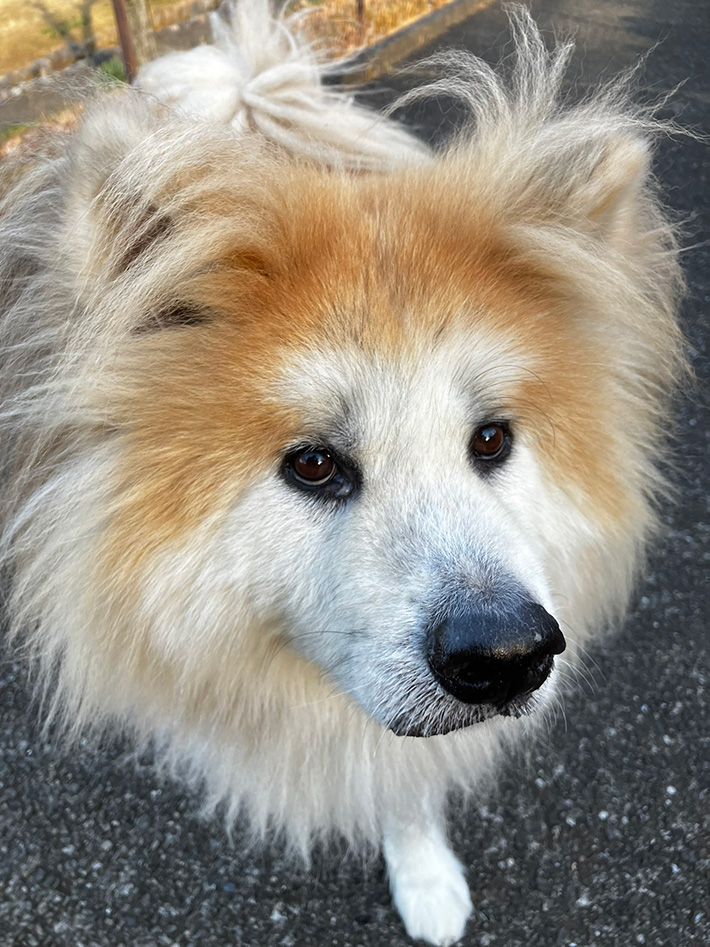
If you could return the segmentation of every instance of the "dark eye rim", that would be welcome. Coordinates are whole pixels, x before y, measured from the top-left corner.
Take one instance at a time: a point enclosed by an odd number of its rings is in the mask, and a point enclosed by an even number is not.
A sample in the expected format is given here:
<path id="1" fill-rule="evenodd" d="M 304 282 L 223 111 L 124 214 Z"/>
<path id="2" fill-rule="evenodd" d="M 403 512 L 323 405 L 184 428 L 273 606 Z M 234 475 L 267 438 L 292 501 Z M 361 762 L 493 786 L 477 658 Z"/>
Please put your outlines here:
<path id="1" fill-rule="evenodd" d="M 339 453 L 324 443 L 306 442 L 288 450 L 284 455 L 281 467 L 282 476 L 287 483 L 304 494 L 338 501 L 345 500 L 361 487 L 361 475 L 356 465 L 342 457 Z M 333 469 L 327 478 L 317 481 L 310 481 L 301 477 L 294 468 L 294 462 L 300 455 L 310 451 L 321 452 L 328 455 L 333 462 Z"/>
<path id="2" fill-rule="evenodd" d="M 469 452 L 473 462 L 479 469 L 495 467 L 507 459 L 511 453 L 513 438 L 510 422 L 502 419 L 489 419 L 475 428 L 469 443 Z M 503 434 L 503 441 L 499 449 L 491 454 L 481 454 L 474 447 L 474 443 L 478 435 L 486 429 L 491 427 L 497 427 L 501 429 Z"/>

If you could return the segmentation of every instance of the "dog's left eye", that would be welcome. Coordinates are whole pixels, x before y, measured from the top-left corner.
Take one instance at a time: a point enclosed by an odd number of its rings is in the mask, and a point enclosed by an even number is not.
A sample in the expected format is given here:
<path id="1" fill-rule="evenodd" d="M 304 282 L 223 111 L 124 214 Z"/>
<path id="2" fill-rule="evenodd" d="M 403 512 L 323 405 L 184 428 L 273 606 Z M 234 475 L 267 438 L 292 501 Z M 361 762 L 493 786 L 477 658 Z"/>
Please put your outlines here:
<path id="1" fill-rule="evenodd" d="M 334 475 L 337 468 L 334 460 L 330 453 L 324 450 L 314 449 L 307 449 L 294 456 L 290 462 L 294 477 L 308 486 L 322 486 L 328 483 Z"/>
<path id="2" fill-rule="evenodd" d="M 309 447 L 298 448 L 287 454 L 284 460 L 283 471 L 284 477 L 289 484 L 304 492 L 326 498 L 343 499 L 351 495 L 359 485 L 360 479 L 356 468 L 337 457 L 333 451 L 324 447 Z"/>

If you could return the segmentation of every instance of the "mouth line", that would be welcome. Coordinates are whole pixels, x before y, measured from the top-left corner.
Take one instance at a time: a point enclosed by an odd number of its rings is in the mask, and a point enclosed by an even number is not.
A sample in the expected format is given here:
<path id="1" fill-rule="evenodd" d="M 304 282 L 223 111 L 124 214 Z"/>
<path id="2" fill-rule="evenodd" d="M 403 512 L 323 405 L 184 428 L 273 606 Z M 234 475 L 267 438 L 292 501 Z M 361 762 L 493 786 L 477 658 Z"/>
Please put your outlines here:
<path id="1" fill-rule="evenodd" d="M 388 729 L 398 737 L 406 737 L 425 738 L 435 736 L 442 736 L 452 732 L 470 728 L 497 717 L 506 717 L 518 719 L 525 716 L 529 716 L 533 708 L 532 695 L 527 694 L 500 705 L 488 704 L 467 707 L 464 712 L 453 713 L 446 717 L 431 721 L 424 720 L 417 722 L 408 714 L 395 719 L 388 725 Z"/>

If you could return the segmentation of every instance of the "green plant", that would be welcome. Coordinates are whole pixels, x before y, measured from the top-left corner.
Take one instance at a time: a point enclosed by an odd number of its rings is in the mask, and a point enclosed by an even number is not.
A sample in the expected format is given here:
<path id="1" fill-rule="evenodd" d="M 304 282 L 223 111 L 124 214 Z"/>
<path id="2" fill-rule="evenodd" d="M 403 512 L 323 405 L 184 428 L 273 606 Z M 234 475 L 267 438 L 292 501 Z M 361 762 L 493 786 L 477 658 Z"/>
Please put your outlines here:
<path id="1" fill-rule="evenodd" d="M 114 56 L 99 66 L 99 70 L 109 77 L 119 81 L 126 82 L 126 77 L 125 66 L 122 59 L 118 56 Z"/>
<path id="2" fill-rule="evenodd" d="M 26 131 L 33 126 L 25 124 L 12 124 L 10 125 L 0 126 L 0 144 L 1 144 L 18 135 Z"/>
<path id="3" fill-rule="evenodd" d="M 85 26 L 85 16 L 80 16 L 72 20 L 57 20 L 53 25 L 42 30 L 42 34 L 54 39 L 59 38 L 66 40 L 72 38 L 72 31 Z"/>

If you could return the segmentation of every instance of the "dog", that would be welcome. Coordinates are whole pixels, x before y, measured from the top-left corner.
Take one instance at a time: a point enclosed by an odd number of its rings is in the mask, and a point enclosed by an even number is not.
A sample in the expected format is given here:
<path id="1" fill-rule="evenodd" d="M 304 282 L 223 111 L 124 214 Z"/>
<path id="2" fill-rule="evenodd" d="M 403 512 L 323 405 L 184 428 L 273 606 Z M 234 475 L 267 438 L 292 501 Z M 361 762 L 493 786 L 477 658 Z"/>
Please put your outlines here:
<path id="1" fill-rule="evenodd" d="M 273 18 L 265 0 L 241 0 L 228 21 L 214 19 L 215 44 L 163 57 L 142 70 L 135 90 L 110 90 L 87 105 L 79 125 L 4 163 L 0 215 L 3 483 L 2 559 L 9 578 L 11 634 L 38 669 L 47 718 L 69 736 L 107 728 L 128 730 L 233 819 L 245 819 L 256 838 L 275 832 L 300 856 L 336 834 L 354 847 L 382 846 L 395 905 L 410 936 L 443 946 L 461 938 L 472 908 L 463 868 L 446 841 L 446 800 L 476 791 L 508 745 L 529 737 L 559 701 L 562 677 L 595 635 L 621 618 L 653 529 L 671 395 L 685 369 L 676 312 L 682 288 L 675 231 L 659 201 L 649 169 L 653 140 L 663 123 L 631 101 L 627 76 L 574 105 L 560 102 L 570 43 L 548 50 L 527 12 L 511 14 L 517 53 L 506 76 L 462 53 L 443 64 L 444 77 L 404 98 L 448 92 L 464 100 L 471 118 L 453 140 L 435 152 L 397 121 L 372 112 L 321 82 L 325 68 L 287 22 Z"/>

